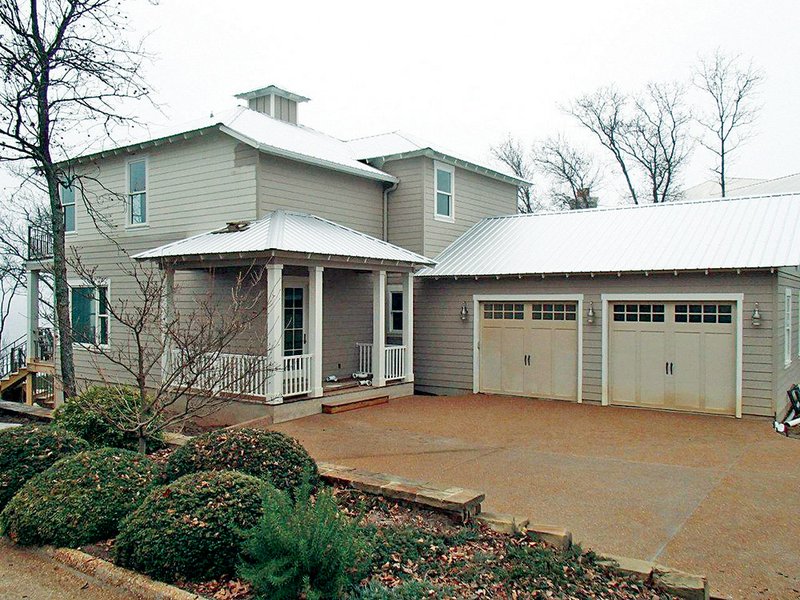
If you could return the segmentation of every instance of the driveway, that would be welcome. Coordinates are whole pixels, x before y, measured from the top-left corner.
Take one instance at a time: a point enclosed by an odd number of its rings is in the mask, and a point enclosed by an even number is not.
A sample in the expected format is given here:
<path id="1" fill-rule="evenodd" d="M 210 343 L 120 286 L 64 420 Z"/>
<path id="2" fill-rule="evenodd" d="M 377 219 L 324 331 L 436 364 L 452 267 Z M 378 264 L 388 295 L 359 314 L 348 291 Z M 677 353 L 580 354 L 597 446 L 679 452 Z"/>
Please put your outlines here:
<path id="1" fill-rule="evenodd" d="M 768 420 L 723 418 L 499 396 L 474 395 L 457 397 L 413 397 L 394 400 L 388 404 L 334 415 L 316 415 L 272 427 L 300 439 L 316 459 L 433 482 L 480 489 L 487 494 L 483 510 L 519 514 L 535 522 L 567 527 L 584 547 L 659 562 L 691 572 L 708 574 L 713 590 L 738 598 L 800 598 L 800 528 L 797 523 L 800 492 L 800 439 L 788 439 L 773 433 Z"/>

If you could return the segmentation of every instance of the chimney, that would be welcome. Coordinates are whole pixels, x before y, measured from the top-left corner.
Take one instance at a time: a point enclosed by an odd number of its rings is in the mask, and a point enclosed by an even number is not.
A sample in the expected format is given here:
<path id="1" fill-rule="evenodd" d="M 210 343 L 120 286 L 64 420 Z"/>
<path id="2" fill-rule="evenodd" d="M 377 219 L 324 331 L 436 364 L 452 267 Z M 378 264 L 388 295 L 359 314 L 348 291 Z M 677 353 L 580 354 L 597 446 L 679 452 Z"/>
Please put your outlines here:
<path id="1" fill-rule="evenodd" d="M 303 102 L 309 101 L 309 98 L 284 90 L 273 85 L 238 94 L 234 97 L 240 99 L 247 100 L 250 109 L 267 115 L 276 119 L 291 123 L 297 124 L 298 105 Z"/>

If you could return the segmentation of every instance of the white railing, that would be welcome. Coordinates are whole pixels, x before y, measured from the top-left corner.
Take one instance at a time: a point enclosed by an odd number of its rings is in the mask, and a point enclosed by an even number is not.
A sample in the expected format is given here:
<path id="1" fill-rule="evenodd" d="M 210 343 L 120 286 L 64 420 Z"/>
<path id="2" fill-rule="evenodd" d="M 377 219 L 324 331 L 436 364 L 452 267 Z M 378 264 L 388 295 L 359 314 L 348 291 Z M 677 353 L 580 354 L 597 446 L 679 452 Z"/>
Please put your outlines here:
<path id="1" fill-rule="evenodd" d="M 405 378 L 405 369 L 406 347 L 401 345 L 387 345 L 385 348 L 385 378 L 387 381 Z M 359 372 L 372 373 L 372 353 L 373 345 L 370 343 L 356 343 L 359 360 Z"/>
<path id="2" fill-rule="evenodd" d="M 283 358 L 283 396 L 287 397 L 301 395 L 310 393 L 312 389 L 311 375 L 312 369 L 312 354 L 305 354 L 303 355 L 287 356 Z"/>

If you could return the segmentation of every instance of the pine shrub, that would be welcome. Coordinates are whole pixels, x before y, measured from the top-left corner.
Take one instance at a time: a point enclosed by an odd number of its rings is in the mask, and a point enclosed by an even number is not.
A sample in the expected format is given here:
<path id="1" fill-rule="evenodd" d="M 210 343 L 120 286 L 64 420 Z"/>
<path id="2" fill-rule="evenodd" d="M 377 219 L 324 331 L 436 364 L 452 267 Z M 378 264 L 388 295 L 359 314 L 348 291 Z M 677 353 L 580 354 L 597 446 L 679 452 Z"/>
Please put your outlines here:
<path id="1" fill-rule="evenodd" d="M 11 500 L 0 515 L 0 529 L 16 542 L 23 545 L 37 545 L 52 544 L 57 546 L 76 547 L 113 537 L 116 533 L 120 520 L 139 504 L 157 479 L 158 467 L 152 460 L 134 452 L 121 449 L 105 448 L 98 450 L 83 452 L 61 459 L 46 470 L 30 479 Z"/>
<path id="2" fill-rule="evenodd" d="M 56 429 L 48 425 L 27 425 L 0 431 L 0 511 L 30 478 L 44 471 L 61 458 L 90 448 L 87 442 L 70 432 Z"/>
<path id="3" fill-rule="evenodd" d="M 311 498 L 311 486 L 306 483 L 298 487 L 295 500 L 289 493 L 269 487 L 265 492 L 263 515 L 256 526 L 250 531 L 244 549 L 245 561 L 240 565 L 239 574 L 253 585 L 253 589 L 259 598 L 278 600 L 305 598 L 310 600 L 340 598 L 347 587 L 359 577 L 359 570 L 367 565 L 367 547 L 358 524 L 340 512 L 332 493 L 326 490 Z"/>
<path id="4" fill-rule="evenodd" d="M 184 446 L 176 450 L 169 458 L 164 471 L 166 480 L 170 481 L 189 473 L 210 470 L 237 470 L 264 480 L 281 490 L 293 491 L 307 480 L 315 489 L 319 481 L 317 466 L 305 449 L 297 440 L 278 432 L 253 429 L 235 429 L 214 431 L 195 437 Z"/>
<path id="5" fill-rule="evenodd" d="M 267 486 L 261 479 L 231 471 L 208 471 L 183 476 L 174 482 L 154 489 L 142 504 L 122 522 L 114 547 L 115 560 L 120 564 L 164 581 L 186 580 L 199 581 L 214 579 L 234 571 L 244 537 L 244 531 L 255 525 L 262 512 L 262 493 Z"/>

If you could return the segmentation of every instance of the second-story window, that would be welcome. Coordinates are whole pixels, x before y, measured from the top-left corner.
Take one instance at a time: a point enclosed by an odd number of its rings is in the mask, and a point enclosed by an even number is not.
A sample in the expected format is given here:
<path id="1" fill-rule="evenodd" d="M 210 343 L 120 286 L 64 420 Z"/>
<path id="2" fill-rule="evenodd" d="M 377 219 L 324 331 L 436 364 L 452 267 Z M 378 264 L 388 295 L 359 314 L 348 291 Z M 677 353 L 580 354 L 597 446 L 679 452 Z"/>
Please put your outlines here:
<path id="1" fill-rule="evenodd" d="M 75 195 L 75 188 L 71 186 L 61 185 L 60 188 L 60 194 L 61 204 L 64 216 L 65 232 L 70 233 L 76 231 L 76 216 L 75 212 L 76 208 Z"/>
<path id="2" fill-rule="evenodd" d="M 434 217 L 439 220 L 454 221 L 454 170 L 452 166 L 434 162 L 435 181 L 435 198 Z"/>
<path id="3" fill-rule="evenodd" d="M 147 163 L 146 159 L 133 161 L 128 163 L 128 225 L 141 225 L 147 223 Z"/>

